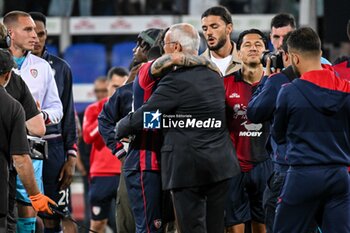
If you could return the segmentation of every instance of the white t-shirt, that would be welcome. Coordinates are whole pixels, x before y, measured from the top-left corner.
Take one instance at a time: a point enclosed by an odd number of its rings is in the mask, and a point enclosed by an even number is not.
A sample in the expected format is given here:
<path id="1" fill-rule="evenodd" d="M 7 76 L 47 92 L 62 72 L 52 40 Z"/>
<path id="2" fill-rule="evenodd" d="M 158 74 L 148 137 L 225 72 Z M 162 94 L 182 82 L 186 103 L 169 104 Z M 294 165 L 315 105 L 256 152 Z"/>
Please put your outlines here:
<path id="1" fill-rule="evenodd" d="M 216 58 L 213 56 L 211 56 L 211 60 L 215 63 L 220 70 L 223 76 L 224 75 L 226 74 L 226 70 L 229 65 L 230 62 L 232 58 L 232 55 L 230 55 L 224 58 Z"/>
<path id="2" fill-rule="evenodd" d="M 52 70 L 48 62 L 43 59 L 29 53 L 28 53 L 22 65 L 20 70 L 14 68 L 14 72 L 19 75 L 20 75 L 27 85 L 35 101 L 39 101 L 41 109 L 45 111 L 48 115 L 52 125 L 59 123 L 63 116 L 62 105 L 59 97 L 58 92 L 57 86 L 53 75 Z"/>

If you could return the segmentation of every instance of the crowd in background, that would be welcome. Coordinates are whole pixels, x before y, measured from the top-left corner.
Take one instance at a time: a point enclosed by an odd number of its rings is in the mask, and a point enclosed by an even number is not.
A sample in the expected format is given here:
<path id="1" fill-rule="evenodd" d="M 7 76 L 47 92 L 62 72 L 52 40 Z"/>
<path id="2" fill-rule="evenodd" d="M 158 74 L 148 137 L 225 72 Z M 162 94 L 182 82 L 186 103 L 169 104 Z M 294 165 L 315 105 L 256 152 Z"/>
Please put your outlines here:
<path id="1" fill-rule="evenodd" d="M 299 1 L 295 0 L 214 0 L 162 0 L 158 1 L 146 0 L 34 0 L 14 0 L 8 1 L 0 0 L 0 12 L 3 14 L 13 10 L 21 10 L 26 12 L 31 11 L 36 11 L 41 12 L 48 16 L 91 16 L 124 15 L 155 15 L 170 14 L 174 15 L 181 14 L 200 14 L 209 7 L 216 5 L 222 5 L 228 8 L 232 14 L 262 14 L 282 12 L 287 12 L 297 14 Z"/>

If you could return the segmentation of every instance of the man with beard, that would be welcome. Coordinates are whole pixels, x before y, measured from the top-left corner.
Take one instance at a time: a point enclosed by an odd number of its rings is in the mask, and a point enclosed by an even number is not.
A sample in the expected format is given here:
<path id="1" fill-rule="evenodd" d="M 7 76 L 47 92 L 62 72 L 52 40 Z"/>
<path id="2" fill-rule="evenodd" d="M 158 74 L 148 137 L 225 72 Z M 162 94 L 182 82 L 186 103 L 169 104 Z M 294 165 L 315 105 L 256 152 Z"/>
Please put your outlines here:
<path id="1" fill-rule="evenodd" d="M 231 40 L 231 34 L 233 30 L 233 24 L 230 12 L 224 7 L 220 6 L 216 6 L 210 8 L 203 13 L 201 17 L 201 21 L 203 33 L 207 43 L 208 48 L 203 54 L 203 56 L 209 57 L 219 68 L 223 76 L 235 72 L 241 68 L 241 61 L 238 57 L 236 48 L 236 44 Z"/>
<path id="2" fill-rule="evenodd" d="M 120 120 L 116 128 L 116 138 L 121 138 L 143 129 L 143 117 L 145 112 L 151 113 L 147 127 L 154 127 L 153 123 L 159 122 L 160 115 L 188 115 L 197 125 L 163 128 L 164 139 L 161 152 L 162 186 L 164 190 L 170 190 L 179 232 L 188 233 L 204 232 L 213 233 L 224 231 L 224 207 L 228 185 L 228 179 L 239 172 L 238 163 L 231 144 L 226 126 L 224 91 L 223 83 L 218 74 L 203 66 L 198 66 L 189 68 L 178 66 L 160 80 L 156 89 L 152 94 L 147 102 L 135 112 Z M 197 55 L 199 46 L 199 34 L 190 24 L 176 24 L 171 26 L 165 35 L 162 45 L 166 54 L 182 52 L 188 54 Z M 196 123 L 211 119 L 216 120 L 219 124 L 215 126 L 202 127 Z M 155 129 L 146 128 L 150 131 Z"/>
<path id="3" fill-rule="evenodd" d="M 278 94 L 272 130 L 272 135 L 277 144 L 286 143 L 287 150 L 285 158 L 290 166 L 281 192 L 278 201 L 273 232 L 278 233 L 293 233 L 306 232 L 316 218 L 322 232 L 350 232 L 350 224 L 348 220 L 350 216 L 349 208 L 350 202 L 348 166 L 350 165 L 350 144 L 349 140 L 350 134 L 350 83 L 343 79 L 338 78 L 332 69 L 321 67 L 321 42 L 316 32 L 308 27 L 293 30 L 287 41 L 288 48 L 294 72 L 299 78 L 283 86 Z"/>
<path id="4" fill-rule="evenodd" d="M 262 201 L 267 179 L 270 175 L 272 171 L 272 163 L 265 149 L 265 145 L 268 135 L 269 126 L 268 122 L 256 124 L 250 122 L 247 118 L 247 109 L 248 103 L 265 73 L 260 60 L 262 53 L 266 50 L 267 42 L 265 35 L 260 31 L 256 29 L 251 29 L 243 32 L 239 35 L 237 45 L 238 55 L 242 62 L 242 68 L 230 75 L 224 78 L 227 117 L 228 127 L 232 141 L 237 151 L 237 155 L 241 169 L 241 174 L 231 179 L 231 184 L 229 192 L 229 197 L 226 206 L 225 224 L 227 233 L 245 233 L 245 223 L 251 220 L 252 233 L 265 233 L 264 216 Z"/>

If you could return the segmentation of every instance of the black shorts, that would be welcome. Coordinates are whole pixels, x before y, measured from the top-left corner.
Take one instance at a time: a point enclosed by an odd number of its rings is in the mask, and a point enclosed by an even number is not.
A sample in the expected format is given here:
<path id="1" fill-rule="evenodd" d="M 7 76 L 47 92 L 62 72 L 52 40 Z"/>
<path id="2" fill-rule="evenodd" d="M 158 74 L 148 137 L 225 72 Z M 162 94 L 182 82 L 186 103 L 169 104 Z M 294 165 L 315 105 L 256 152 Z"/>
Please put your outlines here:
<path id="1" fill-rule="evenodd" d="M 119 184 L 119 175 L 112 176 L 101 176 L 93 177 L 90 182 L 89 199 L 90 204 L 91 208 L 91 219 L 96 220 L 102 220 L 108 218 L 111 207 L 113 200 L 116 205 L 116 200 L 117 192 Z"/>
<path id="2" fill-rule="evenodd" d="M 238 175 L 232 178 L 229 190 L 229 194 L 227 203 L 225 211 L 225 226 L 228 227 L 234 225 L 240 224 L 252 220 L 259 223 L 264 223 L 265 217 L 263 207 L 263 194 L 266 187 L 267 180 L 270 176 L 272 172 L 273 165 L 270 159 L 267 160 L 256 165 L 253 169 L 248 172 L 242 172 Z"/>
<path id="3" fill-rule="evenodd" d="M 43 176 L 44 194 L 53 200 L 58 204 L 58 208 L 63 212 L 67 212 L 71 210 L 69 208 L 70 204 L 70 193 L 69 189 L 64 190 L 60 190 L 60 186 L 59 177 L 61 170 L 65 162 L 66 158 L 63 141 L 61 137 L 52 139 L 48 139 L 48 159 L 44 160 L 43 167 Z M 56 219 L 60 217 L 57 215 L 51 215 L 40 213 L 39 216 L 43 218 L 52 219 Z"/>

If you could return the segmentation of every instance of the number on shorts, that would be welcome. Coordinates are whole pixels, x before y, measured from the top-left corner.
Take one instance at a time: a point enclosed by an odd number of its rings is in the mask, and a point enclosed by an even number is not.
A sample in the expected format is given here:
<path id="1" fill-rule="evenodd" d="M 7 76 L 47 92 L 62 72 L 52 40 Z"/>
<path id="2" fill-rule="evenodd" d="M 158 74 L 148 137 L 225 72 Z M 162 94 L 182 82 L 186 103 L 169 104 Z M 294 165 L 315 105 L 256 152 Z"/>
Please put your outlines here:
<path id="1" fill-rule="evenodd" d="M 58 202 L 59 207 L 60 206 L 64 206 L 69 203 L 69 189 L 65 189 L 67 190 L 60 190 L 59 193 L 61 197 L 60 198 Z"/>

